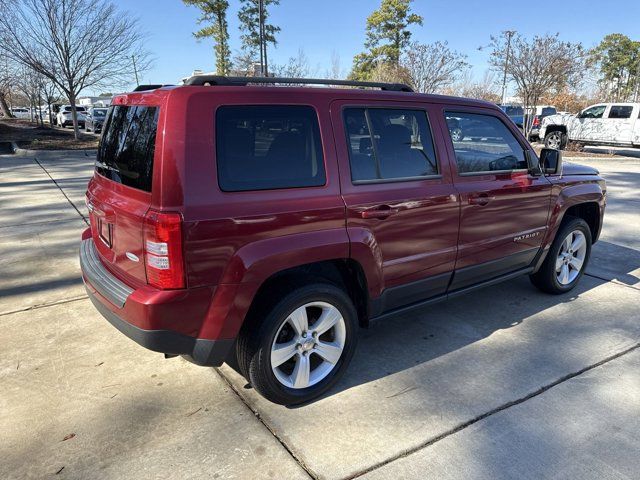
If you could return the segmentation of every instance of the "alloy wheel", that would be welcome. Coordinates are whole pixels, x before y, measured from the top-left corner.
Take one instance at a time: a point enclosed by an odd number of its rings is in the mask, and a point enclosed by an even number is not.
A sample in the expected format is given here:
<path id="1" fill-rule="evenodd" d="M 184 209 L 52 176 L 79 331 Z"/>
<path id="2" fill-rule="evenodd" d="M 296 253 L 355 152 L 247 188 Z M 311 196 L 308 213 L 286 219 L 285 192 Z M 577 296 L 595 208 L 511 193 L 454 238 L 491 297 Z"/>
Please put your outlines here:
<path id="1" fill-rule="evenodd" d="M 341 358 L 344 349 L 346 338 L 346 325 L 343 316 L 336 307 L 326 302 L 311 302 L 295 309 L 284 321 L 277 332 L 271 348 L 270 358 L 272 371 L 279 382 L 289 388 L 300 389 L 309 387 L 321 381 L 331 373 Z"/>
<path id="2" fill-rule="evenodd" d="M 579 230 L 574 230 L 567 235 L 561 245 L 556 261 L 555 270 L 558 283 L 564 286 L 571 284 L 579 275 L 583 267 L 586 256 L 587 248 L 587 243 L 585 235 Z"/>
<path id="3" fill-rule="evenodd" d="M 555 149 L 559 149 L 561 145 L 562 138 L 561 137 L 561 133 L 556 131 L 557 132 L 553 132 L 547 136 L 547 148 Z"/>

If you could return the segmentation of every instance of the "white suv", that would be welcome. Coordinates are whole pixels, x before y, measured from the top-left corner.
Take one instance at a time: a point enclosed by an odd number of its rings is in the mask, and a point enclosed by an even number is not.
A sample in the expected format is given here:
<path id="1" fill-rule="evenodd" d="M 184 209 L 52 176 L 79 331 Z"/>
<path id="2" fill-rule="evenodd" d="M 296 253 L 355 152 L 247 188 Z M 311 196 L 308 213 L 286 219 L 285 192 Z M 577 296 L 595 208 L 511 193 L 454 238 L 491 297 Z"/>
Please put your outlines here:
<path id="1" fill-rule="evenodd" d="M 540 128 L 539 135 L 544 141 L 546 147 L 560 149 L 564 148 L 569 140 L 582 143 L 622 146 L 631 146 L 640 147 L 640 103 L 603 103 L 588 107 L 577 115 L 561 114 L 548 116 L 543 119 Z"/>
<path id="2" fill-rule="evenodd" d="M 73 126 L 73 123 L 71 107 L 70 105 L 62 105 L 57 115 L 57 125 L 64 127 L 69 126 Z M 85 122 L 85 118 L 86 109 L 81 106 L 76 106 L 77 115 L 77 119 L 79 128 L 84 128 Z"/>

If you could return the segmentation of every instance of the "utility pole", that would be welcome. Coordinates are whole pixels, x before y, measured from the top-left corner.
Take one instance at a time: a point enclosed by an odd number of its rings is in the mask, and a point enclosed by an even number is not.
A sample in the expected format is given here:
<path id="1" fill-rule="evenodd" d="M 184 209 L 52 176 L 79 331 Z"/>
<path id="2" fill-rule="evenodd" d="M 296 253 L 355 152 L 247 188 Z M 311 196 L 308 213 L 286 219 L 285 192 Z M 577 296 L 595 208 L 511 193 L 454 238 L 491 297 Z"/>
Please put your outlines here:
<path id="1" fill-rule="evenodd" d="M 133 62 L 134 72 L 137 86 L 139 86 L 139 81 L 137 69 L 136 64 L 135 57 L 133 54 L 131 57 Z"/>
<path id="2" fill-rule="evenodd" d="M 639 56 L 636 68 L 635 83 L 635 88 L 633 101 L 634 103 L 638 102 L 638 97 L 640 89 L 640 56 Z"/>
<path id="3" fill-rule="evenodd" d="M 266 62 L 264 44 L 265 37 L 264 26 L 264 5 L 263 0 L 259 0 L 259 37 L 260 59 L 260 73 L 263 77 L 267 75 L 266 68 Z"/>
<path id="4" fill-rule="evenodd" d="M 504 105 L 506 102 L 507 78 L 507 73 L 510 54 L 510 45 L 512 37 L 517 31 L 505 31 L 504 33 L 507 37 L 507 42 L 505 62 L 504 68 L 502 90 L 502 104 Z"/>

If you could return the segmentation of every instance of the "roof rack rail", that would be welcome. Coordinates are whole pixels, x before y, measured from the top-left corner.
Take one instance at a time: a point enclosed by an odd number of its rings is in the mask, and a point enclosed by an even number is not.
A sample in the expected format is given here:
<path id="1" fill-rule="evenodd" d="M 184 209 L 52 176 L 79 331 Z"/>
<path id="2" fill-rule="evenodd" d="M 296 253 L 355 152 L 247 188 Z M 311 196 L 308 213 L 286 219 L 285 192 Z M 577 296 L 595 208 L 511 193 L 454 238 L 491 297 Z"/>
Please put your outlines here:
<path id="1" fill-rule="evenodd" d="M 153 90 L 163 87 L 168 85 L 160 84 L 148 84 L 146 85 L 139 85 L 132 91 L 135 92 Z"/>
<path id="2" fill-rule="evenodd" d="M 360 81 L 302 78 L 268 77 L 233 77 L 213 75 L 196 75 L 190 77 L 184 81 L 184 85 L 199 86 L 209 85 L 222 86 L 245 86 L 249 84 L 292 84 L 315 85 L 324 85 L 347 86 L 362 88 L 379 88 L 386 91 L 413 92 L 413 89 L 407 85 L 399 83 L 391 83 Z"/>

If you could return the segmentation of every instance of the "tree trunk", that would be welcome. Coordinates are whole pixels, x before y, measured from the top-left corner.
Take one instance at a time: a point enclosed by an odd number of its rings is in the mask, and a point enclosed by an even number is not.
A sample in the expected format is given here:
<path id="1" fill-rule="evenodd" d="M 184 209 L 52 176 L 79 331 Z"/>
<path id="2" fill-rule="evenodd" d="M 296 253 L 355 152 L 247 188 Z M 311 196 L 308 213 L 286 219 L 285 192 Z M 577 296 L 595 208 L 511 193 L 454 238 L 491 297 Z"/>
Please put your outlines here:
<path id="1" fill-rule="evenodd" d="M 13 116 L 10 110 L 5 97 L 5 93 L 4 92 L 0 92 L 0 110 L 6 119 L 7 118 L 12 118 Z"/>
<path id="2" fill-rule="evenodd" d="M 77 141 L 79 138 L 79 131 L 77 115 L 76 104 L 76 97 L 75 93 L 70 93 L 69 96 L 68 94 L 71 107 L 73 125 L 74 133 L 74 137 Z"/>

